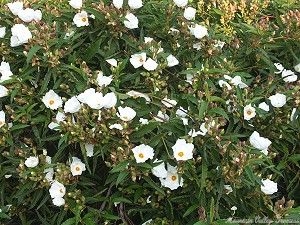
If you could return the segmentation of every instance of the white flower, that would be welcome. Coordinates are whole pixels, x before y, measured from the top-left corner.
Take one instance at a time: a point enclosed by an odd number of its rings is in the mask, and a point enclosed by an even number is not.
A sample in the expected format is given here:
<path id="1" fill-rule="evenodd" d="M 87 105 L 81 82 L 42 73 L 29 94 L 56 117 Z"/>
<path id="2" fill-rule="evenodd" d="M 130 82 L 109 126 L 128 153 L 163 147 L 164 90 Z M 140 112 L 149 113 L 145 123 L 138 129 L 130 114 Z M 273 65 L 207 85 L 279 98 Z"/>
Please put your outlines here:
<path id="1" fill-rule="evenodd" d="M 81 102 L 86 104 L 93 109 L 101 109 L 103 106 L 103 97 L 102 93 L 96 92 L 94 88 L 89 88 L 82 93 L 77 96 L 77 99 Z"/>
<path id="2" fill-rule="evenodd" d="M 194 129 L 190 130 L 190 132 L 188 134 L 189 136 L 194 137 L 201 135 L 204 136 L 207 134 L 208 130 L 209 129 L 214 126 L 215 126 L 215 121 L 211 121 L 210 124 L 209 122 L 207 126 L 205 123 L 203 123 L 200 125 L 200 129 L 201 130 L 197 131 Z"/>
<path id="3" fill-rule="evenodd" d="M 188 0 L 173 0 L 175 4 L 179 7 L 183 7 L 182 8 L 186 6 L 188 4 Z"/>
<path id="4" fill-rule="evenodd" d="M 252 104 L 249 104 L 245 106 L 244 109 L 244 118 L 245 120 L 249 120 L 255 117 L 256 115 L 255 108 L 250 105 Z"/>
<path id="5" fill-rule="evenodd" d="M 180 108 L 176 110 L 176 115 L 182 118 L 185 118 L 187 115 L 187 110 L 180 106 Z"/>
<path id="6" fill-rule="evenodd" d="M 3 110 L 1 111 L 0 112 L 0 129 L 5 123 L 5 114 Z"/>
<path id="7" fill-rule="evenodd" d="M 137 9 L 142 7 L 143 5 L 143 4 L 142 0 L 128 0 L 128 4 L 131 9 Z"/>
<path id="8" fill-rule="evenodd" d="M 274 182 L 269 179 L 264 180 L 264 179 L 260 182 L 262 182 L 261 189 L 261 191 L 268 195 L 270 195 L 278 191 L 277 185 L 278 184 Z"/>
<path id="9" fill-rule="evenodd" d="M 145 102 L 150 102 L 151 100 L 149 96 L 148 95 L 137 91 L 132 90 L 126 93 L 126 94 L 134 98 L 136 98 L 140 97 L 145 99 L 147 101 Z"/>
<path id="10" fill-rule="evenodd" d="M 64 112 L 67 113 L 75 113 L 79 111 L 81 107 L 81 105 L 77 98 L 75 97 L 77 96 L 74 96 L 71 98 L 66 102 L 65 103 L 64 108 Z"/>
<path id="11" fill-rule="evenodd" d="M 87 26 L 89 25 L 88 16 L 88 15 L 86 11 L 82 11 L 76 14 L 75 15 L 73 19 L 74 24 L 78 27 Z"/>
<path id="12" fill-rule="evenodd" d="M 268 148 L 271 144 L 272 142 L 267 138 L 261 137 L 259 133 L 256 131 L 254 131 L 251 135 L 249 139 L 251 145 L 255 148 L 260 150 L 266 155 L 268 155 Z"/>
<path id="13" fill-rule="evenodd" d="M 172 148 L 173 150 L 173 154 L 174 158 L 178 161 L 183 161 L 194 158 L 193 157 L 193 153 L 194 145 L 191 143 L 187 143 L 186 140 L 182 139 L 178 139 L 175 144 Z"/>
<path id="14" fill-rule="evenodd" d="M 169 164 L 167 164 L 167 174 L 166 178 L 160 178 L 161 184 L 162 186 L 170 188 L 172 190 L 174 190 L 178 188 L 183 186 L 183 178 L 180 178 L 180 183 L 179 181 L 179 177 L 177 171 L 177 167 L 174 167 Z"/>
<path id="15" fill-rule="evenodd" d="M 229 185 L 224 185 L 224 190 L 225 188 L 226 192 L 227 195 L 233 191 L 232 187 Z"/>
<path id="16" fill-rule="evenodd" d="M 115 93 L 114 92 L 111 92 L 107 93 L 104 97 L 103 95 L 102 101 L 102 105 L 103 107 L 109 109 L 107 108 L 111 108 L 115 106 L 117 102 L 117 97 Z"/>
<path id="17" fill-rule="evenodd" d="M 123 130 L 123 126 L 120 124 L 115 123 L 117 124 L 113 124 L 109 126 L 109 129 L 112 129 Z"/>
<path id="18" fill-rule="evenodd" d="M 220 87 L 222 87 L 226 86 L 227 89 L 230 90 L 232 89 L 230 85 L 225 81 L 223 80 L 219 80 L 218 83 Z"/>
<path id="19" fill-rule="evenodd" d="M 46 168 L 44 171 L 45 174 L 46 172 L 45 177 L 45 178 L 48 182 L 52 182 L 53 180 L 54 173 L 54 169 L 52 168 Z"/>
<path id="20" fill-rule="evenodd" d="M 11 175 L 13 174 L 7 174 L 3 176 L 7 179 L 13 176 Z M 1 211 L 0 210 L 0 212 L 1 212 Z"/>
<path id="21" fill-rule="evenodd" d="M 282 72 L 282 77 L 284 81 L 288 83 L 293 82 L 295 82 L 296 81 L 298 77 L 297 76 L 293 71 L 284 69 Z"/>
<path id="22" fill-rule="evenodd" d="M 151 146 L 143 144 L 137 146 L 132 149 L 132 151 L 134 154 L 135 159 L 137 163 L 142 163 L 149 159 L 153 159 L 154 155 L 154 150 Z"/>
<path id="23" fill-rule="evenodd" d="M 107 59 L 106 62 L 110 64 L 111 66 L 116 67 L 118 66 L 118 63 L 116 59 L 112 58 L 111 59 Z"/>
<path id="24" fill-rule="evenodd" d="M 144 125 L 149 124 L 149 123 L 148 119 L 141 118 L 140 117 L 139 122 Z"/>
<path id="25" fill-rule="evenodd" d="M 188 20 L 194 20 L 195 18 L 196 13 L 196 9 L 192 7 L 187 7 L 186 9 L 185 7 L 184 13 L 184 17 Z"/>
<path id="26" fill-rule="evenodd" d="M 165 178 L 167 177 L 167 173 L 168 173 L 165 167 L 165 163 L 161 160 L 157 160 L 157 159 L 153 162 L 156 163 L 161 163 L 151 169 L 151 171 L 153 174 L 154 175 L 159 178 Z"/>
<path id="27" fill-rule="evenodd" d="M 294 68 L 296 72 L 300 73 L 300 63 L 296 65 L 295 64 Z"/>
<path id="28" fill-rule="evenodd" d="M 167 65 L 168 67 L 172 67 L 178 65 L 179 63 L 179 62 L 176 57 L 171 54 L 167 57 Z"/>
<path id="29" fill-rule="evenodd" d="M 232 211 L 236 211 L 237 209 L 237 207 L 236 206 L 232 206 L 231 209 Z"/>
<path id="30" fill-rule="evenodd" d="M 277 108 L 279 107 L 283 107 L 286 103 L 287 100 L 285 95 L 284 94 L 276 93 L 276 94 L 269 97 L 269 99 L 271 102 L 272 106 Z"/>
<path id="31" fill-rule="evenodd" d="M 164 104 L 167 108 L 171 108 L 177 105 L 177 101 L 169 99 L 166 97 L 165 98 L 161 100 L 162 104 Z"/>
<path id="32" fill-rule="evenodd" d="M 30 8 L 25 8 L 27 9 L 23 9 L 19 11 L 18 16 L 22 21 L 27 23 L 31 22 L 34 18 L 34 10 Z"/>
<path id="33" fill-rule="evenodd" d="M 51 198 L 61 198 L 65 195 L 66 191 L 66 190 L 65 186 L 61 183 L 55 180 L 51 185 L 50 189 L 49 190 L 49 191 Z"/>
<path id="34" fill-rule="evenodd" d="M 60 122 L 64 121 L 65 119 L 65 114 L 61 112 L 57 112 L 55 120 L 57 121 L 55 122 L 51 122 L 48 126 L 49 129 L 54 129 L 58 127 Z"/>
<path id="35" fill-rule="evenodd" d="M 265 102 L 261 102 L 263 103 L 260 103 L 258 107 L 263 110 L 268 112 L 270 108 L 268 104 Z"/>
<path id="36" fill-rule="evenodd" d="M 110 76 L 104 76 L 102 71 L 100 71 L 97 76 L 97 82 L 99 86 L 103 86 L 105 87 L 109 85 L 112 81 L 112 75 Z"/>
<path id="37" fill-rule="evenodd" d="M 218 40 L 217 41 L 215 45 L 214 43 L 214 47 L 217 48 L 222 49 L 224 47 L 225 43 L 225 42 Z"/>
<path id="38" fill-rule="evenodd" d="M 295 108 L 293 108 L 291 113 L 290 120 L 293 121 L 297 119 L 298 117 L 298 115 L 295 116 L 297 109 Z"/>
<path id="39" fill-rule="evenodd" d="M 230 84 L 231 83 L 236 86 L 240 86 L 238 87 L 242 89 L 248 87 L 246 83 L 245 85 L 244 81 L 243 83 L 240 76 L 236 76 L 230 80 Z"/>
<path id="40" fill-rule="evenodd" d="M 52 203 L 56 206 L 63 206 L 65 203 L 65 199 L 61 197 L 57 197 L 52 199 Z"/>
<path id="41" fill-rule="evenodd" d="M 157 116 L 154 116 L 154 119 L 159 122 L 164 122 L 169 121 L 169 116 L 161 111 L 158 111 L 158 112 Z"/>
<path id="42" fill-rule="evenodd" d="M 94 145 L 92 144 L 87 144 L 87 143 L 84 145 L 85 147 L 87 157 L 92 157 L 94 154 Z"/>
<path id="43" fill-rule="evenodd" d="M 153 41 L 154 39 L 150 37 L 144 37 L 144 43 L 149 43 Z"/>
<path id="44" fill-rule="evenodd" d="M 57 108 L 62 107 L 63 101 L 62 103 L 62 98 L 58 95 L 52 90 L 49 90 L 42 99 L 42 101 L 45 105 L 46 107 L 51 109 L 54 110 L 59 109 Z"/>
<path id="45" fill-rule="evenodd" d="M 200 49 L 201 51 L 201 42 L 198 42 L 193 44 L 193 48 L 199 51 Z"/>
<path id="46" fill-rule="evenodd" d="M 85 165 L 80 159 L 76 157 L 72 157 L 72 161 L 70 165 L 70 169 L 73 176 L 81 175 L 83 171 L 87 170 L 86 169 Z"/>
<path id="47" fill-rule="evenodd" d="M 69 5 L 75 9 L 79 9 L 82 8 L 83 2 L 82 0 L 70 0 L 69 3 Z"/>
<path id="48" fill-rule="evenodd" d="M 12 36 L 11 37 L 10 42 L 10 46 L 12 47 L 16 47 L 21 45 L 25 43 L 28 43 L 28 40 L 32 38 L 32 35 L 29 29 L 25 25 L 21 24 L 15 24 L 11 29 Z"/>
<path id="49" fill-rule="evenodd" d="M 10 79 L 10 77 L 14 74 L 11 71 L 9 63 L 2 61 L 0 65 L 0 74 L 2 75 L 0 81 L 4 81 Z"/>
<path id="50" fill-rule="evenodd" d="M 133 29 L 138 28 L 138 23 L 139 23 L 138 19 L 134 14 L 130 13 L 125 16 L 124 25 L 129 29 Z"/>
<path id="51" fill-rule="evenodd" d="M 123 5 L 123 0 L 113 0 L 113 3 L 114 7 L 118 8 L 116 9 L 121 9 Z"/>
<path id="52" fill-rule="evenodd" d="M 17 2 L 9 3 L 7 5 L 12 13 L 17 16 L 20 10 L 21 11 L 23 8 L 23 2 L 19 1 L 15 1 Z"/>
<path id="53" fill-rule="evenodd" d="M 26 166 L 26 167 L 31 168 L 35 167 L 37 166 L 39 162 L 39 158 L 37 157 L 31 156 L 27 158 L 24 163 Z"/>
<path id="54" fill-rule="evenodd" d="M 208 36 L 208 32 L 207 28 L 201 25 L 197 24 L 196 24 L 193 26 L 189 27 L 191 34 L 195 36 L 195 38 L 200 39 L 201 39 L 206 36 Z"/>
<path id="55" fill-rule="evenodd" d="M 2 85 L 0 85 L 0 98 L 4 97 L 8 95 L 8 89 Z"/>
<path id="56" fill-rule="evenodd" d="M 153 59 L 149 58 L 148 58 L 143 65 L 143 66 L 147 71 L 151 71 L 155 70 L 158 66 L 157 61 L 156 63 Z"/>
<path id="57" fill-rule="evenodd" d="M 274 65 L 278 71 L 274 73 L 277 74 L 282 73 L 284 69 L 283 65 L 279 63 L 274 63 Z"/>
<path id="58" fill-rule="evenodd" d="M 42 12 L 39 10 L 35 10 L 34 13 L 34 18 L 33 19 L 38 22 L 39 21 L 42 19 Z"/>
<path id="59" fill-rule="evenodd" d="M 185 81 L 190 84 L 192 85 L 194 77 L 194 75 L 192 74 L 186 74 L 186 80 Z"/>
<path id="60" fill-rule="evenodd" d="M 148 225 L 154 220 L 150 219 L 146 221 L 141 225 Z"/>
<path id="61" fill-rule="evenodd" d="M 138 68 L 142 66 L 145 63 L 146 59 L 146 53 L 144 52 L 140 53 L 139 53 L 131 55 L 130 62 L 134 68 Z"/>
<path id="62" fill-rule="evenodd" d="M 136 115 L 136 111 L 133 109 L 129 107 L 124 107 L 124 108 L 120 106 L 118 107 L 118 111 L 117 115 L 121 120 L 126 121 L 131 121 Z"/>
<path id="63" fill-rule="evenodd" d="M 6 32 L 6 27 L 0 27 L 0 38 L 3 38 L 5 36 Z"/>

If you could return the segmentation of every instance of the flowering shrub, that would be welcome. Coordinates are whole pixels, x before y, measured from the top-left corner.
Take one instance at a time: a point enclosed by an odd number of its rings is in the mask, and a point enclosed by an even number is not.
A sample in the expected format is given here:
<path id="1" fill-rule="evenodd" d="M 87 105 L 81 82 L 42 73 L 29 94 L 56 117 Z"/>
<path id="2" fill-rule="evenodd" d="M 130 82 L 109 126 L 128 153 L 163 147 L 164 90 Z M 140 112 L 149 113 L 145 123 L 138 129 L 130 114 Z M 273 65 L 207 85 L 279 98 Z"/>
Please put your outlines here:
<path id="1" fill-rule="evenodd" d="M 300 15 L 296 1 L 274 0 L 228 1 L 223 0 L 209 1 L 167 0 L 162 1 L 122 0 L 77 0 L 33 1 L 1 1 L 0 16 L 1 63 L 0 68 L 0 138 L 0 217 L 4 224 L 178 224 L 199 225 L 207 222 L 223 224 L 226 219 L 265 217 L 272 219 L 292 218 L 300 220 L 299 211 L 300 109 L 300 58 Z"/>

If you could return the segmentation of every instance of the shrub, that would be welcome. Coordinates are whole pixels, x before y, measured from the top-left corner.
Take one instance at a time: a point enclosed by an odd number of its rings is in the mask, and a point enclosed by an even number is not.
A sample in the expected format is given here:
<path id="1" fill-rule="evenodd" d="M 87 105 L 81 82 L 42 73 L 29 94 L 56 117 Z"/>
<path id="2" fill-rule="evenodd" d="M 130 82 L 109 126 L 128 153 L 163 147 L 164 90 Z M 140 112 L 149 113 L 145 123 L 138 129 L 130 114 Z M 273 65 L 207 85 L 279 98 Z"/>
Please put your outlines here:
<path id="1" fill-rule="evenodd" d="M 32 1 L 16 2 L 2 1 L 0 11 L 1 62 L 0 161 L 0 216 L 5 224 L 147 224 L 186 224 L 225 223 L 224 220 L 266 218 L 273 221 L 285 218 L 299 222 L 299 192 L 300 128 L 299 115 L 300 93 L 299 88 L 300 56 L 300 15 L 296 1 L 259 1 L 188 1 L 183 0 L 145 1 L 83 1 L 65 1 Z"/>

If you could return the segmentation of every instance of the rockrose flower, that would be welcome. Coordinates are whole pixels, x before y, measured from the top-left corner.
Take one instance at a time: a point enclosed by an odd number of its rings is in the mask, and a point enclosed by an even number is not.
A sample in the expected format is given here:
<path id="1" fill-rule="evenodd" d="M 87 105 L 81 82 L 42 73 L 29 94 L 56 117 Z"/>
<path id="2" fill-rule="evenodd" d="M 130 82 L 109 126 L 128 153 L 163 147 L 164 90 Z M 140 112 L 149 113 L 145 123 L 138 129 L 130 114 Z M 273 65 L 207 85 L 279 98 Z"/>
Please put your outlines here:
<path id="1" fill-rule="evenodd" d="M 66 193 L 66 189 L 64 185 L 61 183 L 55 180 L 51 185 L 50 189 L 49 190 L 49 191 L 51 198 L 60 198 L 64 197 L 65 193 Z"/>
<path id="2" fill-rule="evenodd" d="M 178 161 L 185 161 L 193 158 L 193 153 L 194 145 L 191 143 L 187 143 L 186 140 L 182 139 L 178 139 L 175 144 L 172 148 L 173 150 L 173 154 L 174 158 Z"/>
<path id="3" fill-rule="evenodd" d="M 168 108 L 172 108 L 177 105 L 177 101 L 176 100 L 168 99 L 166 96 L 165 98 L 161 100 L 162 104 L 166 106 Z"/>
<path id="4" fill-rule="evenodd" d="M 26 166 L 26 167 L 31 168 L 35 167 L 37 166 L 39 162 L 39 158 L 34 156 L 31 156 L 27 158 L 24 163 Z"/>
<path id="5" fill-rule="evenodd" d="M 89 25 L 88 16 L 87 12 L 86 11 L 82 11 L 76 14 L 75 15 L 73 19 L 74 24 L 78 27 L 88 26 Z"/>
<path id="6" fill-rule="evenodd" d="M 188 20 L 194 20 L 195 18 L 196 13 L 196 9 L 192 7 L 187 7 L 186 9 L 185 7 L 184 13 L 184 17 Z"/>
<path id="7" fill-rule="evenodd" d="M 266 155 L 268 155 L 268 148 L 271 144 L 272 142 L 267 138 L 261 137 L 259 133 L 256 131 L 254 131 L 251 135 L 249 140 L 251 145 L 255 148 L 260 150 Z"/>
<path id="8" fill-rule="evenodd" d="M 69 5 L 75 9 L 79 9 L 82 8 L 83 2 L 82 0 L 70 0 L 69 3 Z"/>
<path id="9" fill-rule="evenodd" d="M 92 157 L 94 154 L 94 145 L 92 144 L 87 144 L 87 143 L 84 145 L 85 147 L 87 157 Z"/>
<path id="10" fill-rule="evenodd" d="M 118 8 L 116 9 L 121 9 L 123 5 L 123 0 L 113 0 L 113 3 L 114 7 Z"/>
<path id="11" fill-rule="evenodd" d="M 136 111 L 133 109 L 129 107 L 123 107 L 119 106 L 118 109 L 118 111 L 117 116 L 122 120 L 128 122 L 126 121 L 131 121 L 136 115 Z"/>
<path id="12" fill-rule="evenodd" d="M 25 25 L 21 24 L 15 24 L 11 29 L 12 36 L 11 37 L 10 42 L 10 46 L 12 47 L 16 47 L 21 45 L 25 43 L 28 43 L 28 40 L 32 38 L 32 35 L 30 31 Z"/>
<path id="13" fill-rule="evenodd" d="M 0 74 L 2 75 L 0 81 L 0 82 L 3 81 L 10 79 L 10 77 L 14 74 L 11 71 L 9 63 L 8 63 L 4 61 L 2 61 L 0 65 Z"/>
<path id="14" fill-rule="evenodd" d="M 175 4 L 179 7 L 183 7 L 182 8 L 186 6 L 188 4 L 188 0 L 173 0 Z"/>
<path id="15" fill-rule="evenodd" d="M 179 63 L 179 62 L 176 57 L 171 54 L 167 57 L 167 65 L 168 67 L 172 67 L 178 65 Z"/>
<path id="16" fill-rule="evenodd" d="M 83 171 L 87 170 L 86 169 L 85 165 L 80 159 L 76 157 L 72 157 L 72 161 L 70 165 L 70 169 L 73 176 L 81 175 Z"/>
<path id="17" fill-rule="evenodd" d="M 276 93 L 276 94 L 269 97 L 269 99 L 271 102 L 272 106 L 277 108 L 282 107 L 285 105 L 287 100 L 286 101 L 286 96 L 284 94 Z"/>
<path id="18" fill-rule="evenodd" d="M 57 108 L 62 107 L 63 101 L 62 103 L 62 98 L 52 90 L 49 90 L 42 99 L 42 101 L 45 105 L 46 107 L 51 109 L 54 110 L 59 109 Z"/>
<path id="19" fill-rule="evenodd" d="M 77 96 L 74 96 L 71 98 L 66 102 L 65 103 L 64 108 L 64 112 L 67 113 L 75 113 L 79 111 L 81 107 L 81 105 L 77 98 L 75 97 Z"/>
<path id="20" fill-rule="evenodd" d="M 264 179 L 262 180 L 261 191 L 264 193 L 268 195 L 272 195 L 274 193 L 278 191 L 277 183 L 274 182 L 269 179 L 264 180 Z"/>
<path id="21" fill-rule="evenodd" d="M 165 187 L 170 188 L 172 190 L 174 190 L 178 188 L 183 186 L 183 182 L 184 182 L 183 178 L 179 178 L 177 171 L 177 167 L 174 167 L 169 164 L 167 164 L 167 176 L 164 178 L 160 178 L 161 185 Z"/>
<path id="22" fill-rule="evenodd" d="M 251 104 L 249 104 L 245 106 L 244 109 L 244 118 L 245 120 L 249 120 L 255 117 L 256 116 L 256 112 L 254 107 L 251 106 Z"/>
<path id="23" fill-rule="evenodd" d="M 1 85 L 0 86 L 0 98 L 4 97 L 8 95 L 8 90 L 5 86 Z"/>
<path id="24" fill-rule="evenodd" d="M 157 160 L 157 159 L 153 162 L 156 163 L 161 163 L 151 169 L 151 171 L 153 174 L 154 175 L 159 178 L 165 178 L 167 177 L 167 173 L 168 173 L 165 167 L 165 163 L 161 160 Z"/>
<path id="25" fill-rule="evenodd" d="M 268 112 L 270 108 L 268 104 L 265 102 L 263 102 L 259 104 L 258 107 L 263 110 Z"/>
<path id="26" fill-rule="evenodd" d="M 6 32 L 6 27 L 0 27 L 0 38 L 3 38 L 5 36 Z"/>
<path id="27" fill-rule="evenodd" d="M 97 76 L 97 82 L 99 86 L 103 86 L 105 87 L 109 85 L 112 81 L 112 75 L 110 76 L 104 76 L 102 71 L 100 71 Z"/>
<path id="28" fill-rule="evenodd" d="M 143 4 L 142 0 L 128 0 L 128 4 L 131 9 L 137 9 L 142 7 L 143 5 Z"/>
<path id="29" fill-rule="evenodd" d="M 145 64 L 146 58 L 147 57 L 145 52 L 141 52 L 143 53 L 139 53 L 131 55 L 130 62 L 134 68 L 138 68 L 142 66 L 143 66 L 144 62 Z"/>
<path id="30" fill-rule="evenodd" d="M 196 37 L 194 38 L 201 39 L 206 36 L 208 36 L 208 32 L 207 28 L 201 25 L 197 24 L 196 24 L 194 25 L 193 25 L 190 27 L 189 28 L 192 35 Z"/>
<path id="31" fill-rule="evenodd" d="M 65 204 L 65 199 L 61 197 L 56 197 L 58 198 L 54 198 L 53 197 L 52 202 L 55 206 L 61 206 Z"/>
<path id="32" fill-rule="evenodd" d="M 130 13 L 125 16 L 124 25 L 129 29 L 133 29 L 138 28 L 138 23 L 139 23 L 138 19 L 134 14 Z"/>
<path id="33" fill-rule="evenodd" d="M 134 154 L 135 159 L 137 163 L 142 163 L 149 159 L 153 159 L 154 155 L 154 150 L 151 146 L 143 144 L 137 146 L 132 149 L 132 151 Z"/>
<path id="34" fill-rule="evenodd" d="M 8 3 L 7 5 L 9 9 L 13 14 L 17 16 L 19 12 L 19 11 L 23 10 L 23 2 L 19 1 L 16 1 L 12 3 Z"/>

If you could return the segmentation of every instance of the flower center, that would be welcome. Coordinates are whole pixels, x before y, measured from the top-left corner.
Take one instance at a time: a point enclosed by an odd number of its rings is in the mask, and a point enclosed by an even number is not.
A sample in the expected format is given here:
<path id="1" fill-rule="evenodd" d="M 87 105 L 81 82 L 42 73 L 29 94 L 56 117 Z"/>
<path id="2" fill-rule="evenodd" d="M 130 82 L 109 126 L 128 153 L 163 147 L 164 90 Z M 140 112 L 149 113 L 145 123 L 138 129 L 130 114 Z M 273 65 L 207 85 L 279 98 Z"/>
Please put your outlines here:
<path id="1" fill-rule="evenodd" d="M 142 57 L 140 55 L 139 60 L 139 62 L 143 63 L 144 61 Z"/>
<path id="2" fill-rule="evenodd" d="M 184 152 L 182 151 L 178 153 L 179 158 L 180 157 L 183 157 L 184 156 Z"/>
<path id="3" fill-rule="evenodd" d="M 52 98 L 49 102 L 49 105 L 53 105 L 55 102 Z"/>
<path id="4" fill-rule="evenodd" d="M 177 180 L 177 178 L 174 174 L 172 177 L 171 175 L 171 180 L 173 181 Z"/>
<path id="5" fill-rule="evenodd" d="M 144 154 L 143 153 L 139 153 L 138 157 L 140 158 L 144 158 Z"/>
<path id="6" fill-rule="evenodd" d="M 83 21 L 81 22 L 86 22 L 88 20 L 86 19 L 88 18 L 84 17 L 80 19 Z"/>
<path id="7" fill-rule="evenodd" d="M 251 115 L 252 113 L 251 109 L 250 111 L 249 109 L 247 112 L 248 115 Z"/>
<path id="8" fill-rule="evenodd" d="M 63 189 L 59 189 L 60 193 L 64 193 Z"/>
<path id="9" fill-rule="evenodd" d="M 80 167 L 78 166 L 76 167 L 75 168 L 76 171 L 80 171 Z"/>

